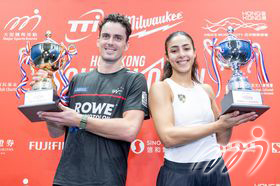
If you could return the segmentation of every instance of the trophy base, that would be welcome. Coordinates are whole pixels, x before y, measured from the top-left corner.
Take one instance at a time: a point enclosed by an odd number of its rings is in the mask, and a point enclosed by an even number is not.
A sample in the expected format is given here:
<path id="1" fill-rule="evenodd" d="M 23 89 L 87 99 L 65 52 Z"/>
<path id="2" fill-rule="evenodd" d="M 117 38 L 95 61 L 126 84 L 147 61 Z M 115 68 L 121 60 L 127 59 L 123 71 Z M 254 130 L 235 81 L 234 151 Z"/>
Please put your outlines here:
<path id="1" fill-rule="evenodd" d="M 17 108 L 32 122 L 36 122 L 45 121 L 38 117 L 37 112 L 40 111 L 46 111 L 58 112 L 62 110 L 58 107 L 58 102 L 52 102 L 50 103 L 39 104 L 33 105 L 22 105 Z"/>
<path id="2" fill-rule="evenodd" d="M 265 105 L 247 105 L 237 104 L 234 104 L 230 105 L 222 111 L 221 115 L 229 113 L 236 111 L 239 111 L 241 115 L 242 114 L 252 112 L 257 112 L 255 113 L 259 116 L 263 114 L 265 112 L 270 109 L 270 107 Z"/>
<path id="3" fill-rule="evenodd" d="M 243 91 L 229 91 L 229 93 L 225 95 L 221 103 L 222 107 L 222 114 L 226 114 L 235 111 L 239 111 L 241 115 L 242 114 L 251 112 L 255 112 L 259 116 L 261 115 L 270 108 L 269 106 L 265 105 L 262 104 L 262 100 L 260 92 L 256 91 L 245 91 L 241 90 Z"/>

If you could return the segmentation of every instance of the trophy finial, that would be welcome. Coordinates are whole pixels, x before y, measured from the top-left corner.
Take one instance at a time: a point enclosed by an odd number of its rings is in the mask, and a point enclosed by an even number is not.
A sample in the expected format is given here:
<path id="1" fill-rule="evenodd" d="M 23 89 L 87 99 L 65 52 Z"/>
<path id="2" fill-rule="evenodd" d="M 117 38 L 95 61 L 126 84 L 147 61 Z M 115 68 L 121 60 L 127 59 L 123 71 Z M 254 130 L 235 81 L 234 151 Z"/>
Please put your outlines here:
<path id="1" fill-rule="evenodd" d="M 228 33 L 231 34 L 234 32 L 234 28 L 231 26 L 229 26 L 227 30 Z"/>
<path id="2" fill-rule="evenodd" d="M 45 35 L 47 38 L 51 38 L 52 34 L 53 33 L 49 30 L 47 31 L 46 31 Z"/>

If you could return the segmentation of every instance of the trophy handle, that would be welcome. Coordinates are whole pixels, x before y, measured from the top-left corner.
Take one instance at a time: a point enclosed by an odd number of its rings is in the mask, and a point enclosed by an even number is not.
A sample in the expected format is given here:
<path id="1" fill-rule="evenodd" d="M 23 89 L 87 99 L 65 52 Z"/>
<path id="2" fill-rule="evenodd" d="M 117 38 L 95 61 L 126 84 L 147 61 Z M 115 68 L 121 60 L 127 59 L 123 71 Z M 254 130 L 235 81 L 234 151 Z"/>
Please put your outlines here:
<path id="1" fill-rule="evenodd" d="M 210 46 L 212 46 L 212 41 L 209 39 L 204 39 L 203 43 L 204 47 L 204 48 L 210 56 L 212 52 L 212 50 L 210 50 Z"/>

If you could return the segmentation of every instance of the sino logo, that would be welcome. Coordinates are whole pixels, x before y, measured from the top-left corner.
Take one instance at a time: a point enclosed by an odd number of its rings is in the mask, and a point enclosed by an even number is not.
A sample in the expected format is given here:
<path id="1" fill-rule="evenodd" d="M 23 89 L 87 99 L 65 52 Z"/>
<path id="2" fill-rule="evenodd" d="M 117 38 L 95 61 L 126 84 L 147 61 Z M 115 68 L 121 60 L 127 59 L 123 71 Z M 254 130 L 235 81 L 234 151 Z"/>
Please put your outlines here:
<path id="1" fill-rule="evenodd" d="M 132 152 L 136 153 L 134 154 L 139 154 L 143 152 L 145 147 L 145 146 L 144 142 L 138 139 L 134 140 L 131 144 L 131 148 Z"/>

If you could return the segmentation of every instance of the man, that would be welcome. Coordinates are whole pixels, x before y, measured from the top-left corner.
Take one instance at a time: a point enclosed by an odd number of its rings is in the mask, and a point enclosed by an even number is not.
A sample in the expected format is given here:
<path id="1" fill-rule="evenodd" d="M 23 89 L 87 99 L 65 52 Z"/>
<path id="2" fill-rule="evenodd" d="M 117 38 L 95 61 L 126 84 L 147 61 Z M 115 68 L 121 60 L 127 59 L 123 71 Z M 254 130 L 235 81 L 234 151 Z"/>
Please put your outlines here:
<path id="1" fill-rule="evenodd" d="M 99 37 L 97 41 L 97 46 L 99 49 L 101 60 L 97 69 L 88 73 L 79 74 L 73 77 L 69 87 L 69 108 L 61 105 L 62 112 L 39 112 L 38 114 L 42 119 L 46 120 L 50 136 L 55 137 L 59 137 L 65 133 L 66 137 L 64 147 L 54 180 L 54 185 L 73 186 L 81 185 L 86 186 L 102 185 L 115 186 L 125 185 L 127 170 L 127 160 L 130 144 L 136 137 L 139 131 L 144 118 L 149 119 L 147 104 L 147 86 L 145 78 L 142 74 L 133 72 L 123 68 L 121 60 L 123 54 L 128 48 L 128 40 L 131 33 L 131 26 L 127 18 L 118 14 L 110 14 L 103 20 L 99 26 Z"/>

